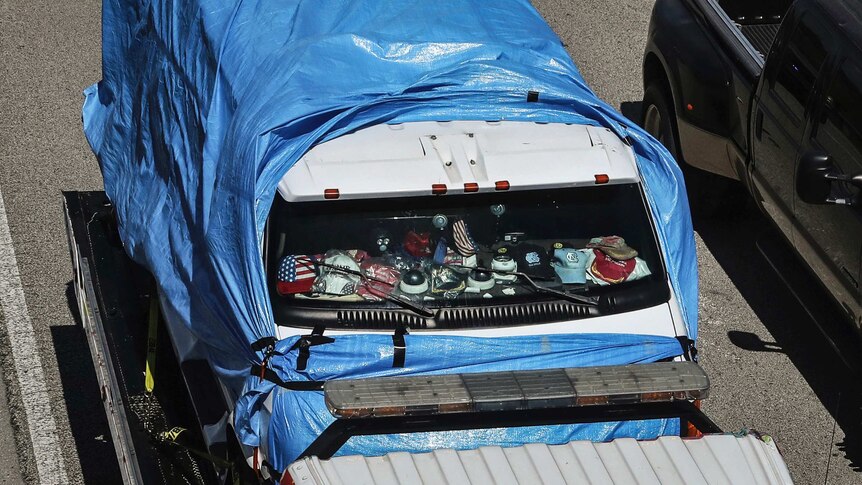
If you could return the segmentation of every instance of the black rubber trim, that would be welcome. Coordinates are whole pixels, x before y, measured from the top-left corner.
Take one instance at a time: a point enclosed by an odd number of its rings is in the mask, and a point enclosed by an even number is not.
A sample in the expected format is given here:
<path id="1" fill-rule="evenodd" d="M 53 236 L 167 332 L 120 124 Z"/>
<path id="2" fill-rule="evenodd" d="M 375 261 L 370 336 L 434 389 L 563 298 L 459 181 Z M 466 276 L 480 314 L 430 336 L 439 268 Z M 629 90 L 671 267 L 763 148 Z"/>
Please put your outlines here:
<path id="1" fill-rule="evenodd" d="M 407 309 L 376 307 L 361 303 L 342 303 L 337 306 L 308 304 L 284 305 L 277 308 L 276 318 L 279 325 L 295 327 L 313 327 L 324 323 L 329 328 L 360 330 L 385 330 L 392 331 L 402 325 L 414 330 L 428 329 L 441 330 L 451 330 L 477 328 L 498 328 L 551 323 L 578 320 L 607 315 L 618 314 L 651 307 L 668 302 L 670 294 L 667 284 L 653 281 L 634 282 L 626 291 L 599 288 L 594 291 L 601 297 L 600 306 L 587 306 L 564 301 L 550 299 L 538 301 L 532 300 L 519 301 L 504 305 L 455 306 L 436 309 L 433 317 L 425 317 Z"/>

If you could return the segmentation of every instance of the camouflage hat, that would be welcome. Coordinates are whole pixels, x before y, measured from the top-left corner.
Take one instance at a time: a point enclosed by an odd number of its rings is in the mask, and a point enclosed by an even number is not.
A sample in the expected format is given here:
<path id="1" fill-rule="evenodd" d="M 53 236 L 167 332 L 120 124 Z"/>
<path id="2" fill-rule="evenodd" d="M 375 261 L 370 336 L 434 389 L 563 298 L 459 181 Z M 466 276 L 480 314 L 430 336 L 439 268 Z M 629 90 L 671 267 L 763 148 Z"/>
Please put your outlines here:
<path id="1" fill-rule="evenodd" d="M 591 239 L 587 246 L 589 248 L 599 249 L 604 253 L 612 258 L 623 261 L 634 258 L 638 255 L 637 251 L 626 244 L 625 240 L 619 236 L 606 236 Z"/>

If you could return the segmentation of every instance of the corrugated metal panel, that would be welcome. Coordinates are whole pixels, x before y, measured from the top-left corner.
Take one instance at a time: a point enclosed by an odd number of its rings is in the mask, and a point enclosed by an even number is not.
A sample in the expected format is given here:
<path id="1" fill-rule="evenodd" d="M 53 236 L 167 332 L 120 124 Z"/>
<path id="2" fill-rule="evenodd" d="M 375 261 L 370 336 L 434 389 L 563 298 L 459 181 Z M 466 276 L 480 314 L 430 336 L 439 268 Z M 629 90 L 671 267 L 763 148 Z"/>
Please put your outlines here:
<path id="1" fill-rule="evenodd" d="M 707 436 L 697 439 L 682 439 L 678 437 L 664 437 L 647 441 L 620 439 L 603 443 L 577 441 L 562 445 L 529 444 L 512 448 L 490 447 L 460 451 L 446 449 L 425 453 L 392 453 L 379 457 L 348 456 L 329 459 L 306 458 L 291 465 L 289 470 L 297 485 L 362 485 L 443 484 L 661 484 L 792 484 L 787 467 L 770 438 L 760 439 L 752 434 L 741 436 L 724 434 Z"/>

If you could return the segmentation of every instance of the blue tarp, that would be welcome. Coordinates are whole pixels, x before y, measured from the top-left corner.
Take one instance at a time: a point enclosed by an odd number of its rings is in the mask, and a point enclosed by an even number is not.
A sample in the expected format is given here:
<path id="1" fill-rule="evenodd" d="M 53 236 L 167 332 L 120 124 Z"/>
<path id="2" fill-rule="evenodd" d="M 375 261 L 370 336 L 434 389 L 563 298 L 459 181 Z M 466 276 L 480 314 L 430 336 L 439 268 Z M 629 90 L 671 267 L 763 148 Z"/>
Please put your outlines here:
<path id="1" fill-rule="evenodd" d="M 643 335 L 577 334 L 484 338 L 452 336 L 405 335 L 406 352 L 404 368 L 393 367 L 393 336 L 360 334 L 337 337 L 333 343 L 311 347 L 307 370 L 297 372 L 297 352 L 288 352 L 298 338 L 285 339 L 276 345 L 276 351 L 286 357 L 273 360 L 270 366 L 284 382 L 325 381 L 334 379 L 432 374 L 472 373 L 476 372 L 544 369 L 652 362 L 682 354 L 680 343 L 675 338 Z M 558 444 L 577 439 L 606 440 L 621 436 L 648 439 L 662 435 L 679 433 L 679 419 L 658 419 L 635 422 L 616 422 L 518 428 L 498 428 L 455 432 L 354 437 L 337 454 L 362 454 L 375 456 L 394 451 L 419 452 L 441 447 L 462 449 L 494 444 L 503 446 L 531 442 Z M 238 435 L 247 443 L 257 444 L 258 436 L 266 436 L 267 459 L 280 471 L 299 456 L 323 430 L 334 421 L 324 402 L 322 392 L 284 390 L 269 381 L 250 376 L 247 381 L 247 391 L 237 407 L 235 422 L 245 426 L 237 428 Z M 267 426 L 260 421 L 258 411 L 266 398 L 274 389 L 272 417 L 268 434 L 260 431 Z"/>
<path id="2" fill-rule="evenodd" d="M 121 237 L 130 256 L 150 270 L 157 280 L 170 325 L 185 327 L 202 342 L 202 350 L 231 390 L 240 395 L 249 365 L 262 359 L 248 344 L 275 333 L 260 250 L 262 231 L 279 180 L 312 145 L 373 124 L 437 120 L 509 120 L 598 124 L 631 139 L 656 223 L 665 262 L 691 338 L 697 337 L 697 279 L 694 240 L 681 172 L 663 147 L 603 102 L 589 89 L 558 39 L 527 0 L 337 0 L 252 0 L 229 2 L 213 0 L 105 0 L 103 7 L 103 81 L 87 89 L 83 113 L 85 133 L 101 165 L 106 191 L 117 211 Z M 527 91 L 539 92 L 539 102 L 527 103 Z"/>

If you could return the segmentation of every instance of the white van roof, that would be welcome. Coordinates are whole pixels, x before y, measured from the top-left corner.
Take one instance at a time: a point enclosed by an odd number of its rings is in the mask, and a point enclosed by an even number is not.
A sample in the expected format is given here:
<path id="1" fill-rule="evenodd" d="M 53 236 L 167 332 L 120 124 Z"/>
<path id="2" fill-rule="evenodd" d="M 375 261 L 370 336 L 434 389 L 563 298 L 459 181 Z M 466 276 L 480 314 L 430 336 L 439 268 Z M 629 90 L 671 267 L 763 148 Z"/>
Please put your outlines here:
<path id="1" fill-rule="evenodd" d="M 458 451 L 446 449 L 425 453 L 390 453 L 381 457 L 345 456 L 322 460 L 313 457 L 301 459 L 289 466 L 288 470 L 296 485 L 395 485 L 419 483 L 450 483 L 473 484 L 499 483 L 524 484 L 595 483 L 683 484 L 687 483 L 792 484 L 792 478 L 772 439 L 755 435 L 715 434 L 693 439 L 667 436 L 652 440 L 618 439 L 608 442 L 575 441 L 561 445 L 529 444 L 510 448 L 492 447 Z"/>
<path id="2" fill-rule="evenodd" d="M 511 190 L 521 190 L 595 185 L 599 174 L 604 184 L 639 182 L 633 151 L 611 131 L 598 127 L 559 123 L 452 121 L 377 125 L 351 133 L 313 147 L 280 181 L 278 191 L 286 201 L 324 200 L 324 191 L 340 199 L 430 195 L 434 184 L 445 184 L 447 194 L 464 193 L 465 184 L 477 184 L 479 193 L 498 190 L 497 182 L 507 182 Z"/>

